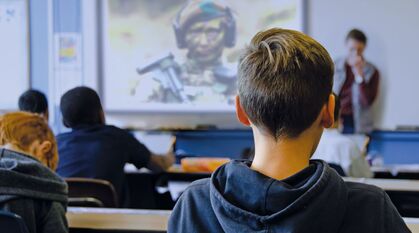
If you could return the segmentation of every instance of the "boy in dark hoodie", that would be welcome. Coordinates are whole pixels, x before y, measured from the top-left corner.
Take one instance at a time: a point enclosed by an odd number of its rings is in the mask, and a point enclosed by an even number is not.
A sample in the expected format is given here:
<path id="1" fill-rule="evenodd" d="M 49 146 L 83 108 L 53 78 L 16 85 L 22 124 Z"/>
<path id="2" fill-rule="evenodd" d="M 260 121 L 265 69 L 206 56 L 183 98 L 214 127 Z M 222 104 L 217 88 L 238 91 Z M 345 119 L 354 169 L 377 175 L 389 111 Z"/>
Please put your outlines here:
<path id="1" fill-rule="evenodd" d="M 194 182 L 183 194 L 173 210 L 168 227 L 168 232 L 237 232 L 326 233 L 371 233 L 399 233 L 410 232 L 397 211 L 384 191 L 376 187 L 357 183 L 344 182 L 338 174 L 323 161 L 310 159 L 318 144 L 324 128 L 328 128 L 334 124 L 334 98 L 332 94 L 333 74 L 333 62 L 325 48 L 308 36 L 296 31 L 274 28 L 257 34 L 245 50 L 240 60 L 238 80 L 239 93 L 236 102 L 236 110 L 239 121 L 252 128 L 255 142 L 255 154 L 253 162 L 232 161 L 216 170 L 210 178 Z"/>
<path id="2" fill-rule="evenodd" d="M 47 123 L 40 115 L 21 112 L 6 114 L 0 118 L 0 162 L 0 209 L 17 214 L 22 217 L 30 233 L 64 233 L 68 232 L 67 220 L 65 214 L 67 203 L 67 184 L 52 171 L 57 167 L 58 159 L 57 147 L 54 136 Z M 0 229 L 1 233 L 5 229 Z"/>

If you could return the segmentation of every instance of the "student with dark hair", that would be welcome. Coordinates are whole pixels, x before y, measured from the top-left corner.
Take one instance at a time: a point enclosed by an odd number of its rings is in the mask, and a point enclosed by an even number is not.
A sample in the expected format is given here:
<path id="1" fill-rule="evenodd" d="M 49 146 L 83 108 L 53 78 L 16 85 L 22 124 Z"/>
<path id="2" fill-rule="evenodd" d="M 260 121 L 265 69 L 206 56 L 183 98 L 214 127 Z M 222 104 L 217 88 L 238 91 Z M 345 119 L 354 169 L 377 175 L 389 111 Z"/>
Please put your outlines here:
<path id="1" fill-rule="evenodd" d="M 119 196 L 121 206 L 129 206 L 129 198 L 125 182 L 124 165 L 127 163 L 132 163 L 138 168 L 146 167 L 156 171 L 161 171 L 170 167 L 173 163 L 175 159 L 173 153 L 169 152 L 166 156 L 153 154 L 142 144 L 128 132 L 114 126 L 106 125 L 104 113 L 99 96 L 95 91 L 87 87 L 77 87 L 70 90 L 63 95 L 61 99 L 60 108 L 62 113 L 64 125 L 72 129 L 71 132 L 61 134 L 57 136 L 60 159 L 57 171 L 60 176 L 67 177 L 76 177 L 95 178 L 107 180 L 113 184 Z"/>
<path id="2" fill-rule="evenodd" d="M 367 37 L 363 32 L 357 29 L 352 29 L 348 34 L 346 38 L 346 48 L 347 52 L 346 57 L 335 60 L 335 70 L 333 90 L 341 98 L 341 121 L 343 125 L 343 133 L 370 133 L 373 129 L 373 122 L 371 108 L 372 104 L 374 103 L 378 93 L 380 75 L 376 67 L 365 59 L 364 53 L 367 43 Z"/>
<path id="3" fill-rule="evenodd" d="M 356 177 L 364 177 L 369 178 L 373 177 L 373 173 L 372 173 L 369 165 L 357 144 L 352 139 L 347 136 L 342 134 L 339 132 L 340 122 L 339 118 L 340 112 L 340 100 L 337 95 L 333 94 L 335 97 L 335 105 L 334 116 L 335 122 L 333 126 L 329 129 L 325 130 L 318 145 L 317 149 L 312 158 L 315 159 L 321 159 L 329 163 L 335 164 L 340 166 L 343 170 L 347 176 Z"/>
<path id="4" fill-rule="evenodd" d="M 48 111 L 48 102 L 46 96 L 41 92 L 40 91 L 31 89 L 25 92 L 19 97 L 18 104 L 19 110 L 22 111 L 40 114 L 42 116 L 48 121 L 49 114 Z"/>
<path id="5" fill-rule="evenodd" d="M 388 233 L 409 231 L 399 214 L 384 191 L 376 187 L 358 183 L 344 182 L 340 176 L 322 160 L 309 160 L 316 148 L 324 129 L 334 125 L 334 98 L 332 91 L 334 67 L 328 52 L 317 42 L 308 36 L 296 31 L 274 28 L 257 34 L 244 51 L 239 63 L 238 85 L 239 89 L 236 101 L 236 110 L 239 121 L 252 128 L 255 142 L 255 153 L 253 162 L 232 161 L 222 166 L 213 173 L 211 178 L 196 181 L 187 188 L 178 201 L 169 219 L 168 232 L 265 232 L 314 233 L 360 233 L 375 232 Z"/>

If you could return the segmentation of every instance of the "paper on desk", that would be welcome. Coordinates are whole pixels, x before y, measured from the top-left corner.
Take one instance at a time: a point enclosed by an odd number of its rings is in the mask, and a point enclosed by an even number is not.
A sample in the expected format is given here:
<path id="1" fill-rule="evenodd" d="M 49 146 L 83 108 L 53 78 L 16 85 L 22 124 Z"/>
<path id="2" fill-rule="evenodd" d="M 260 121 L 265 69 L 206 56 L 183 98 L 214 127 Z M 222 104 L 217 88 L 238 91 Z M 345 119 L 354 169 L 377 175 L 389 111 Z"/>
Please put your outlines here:
<path id="1" fill-rule="evenodd" d="M 160 154 L 165 155 L 171 148 L 173 141 L 173 136 L 171 133 L 161 132 L 152 132 L 154 133 L 146 132 L 134 132 L 134 136 L 150 150 L 156 154 Z"/>

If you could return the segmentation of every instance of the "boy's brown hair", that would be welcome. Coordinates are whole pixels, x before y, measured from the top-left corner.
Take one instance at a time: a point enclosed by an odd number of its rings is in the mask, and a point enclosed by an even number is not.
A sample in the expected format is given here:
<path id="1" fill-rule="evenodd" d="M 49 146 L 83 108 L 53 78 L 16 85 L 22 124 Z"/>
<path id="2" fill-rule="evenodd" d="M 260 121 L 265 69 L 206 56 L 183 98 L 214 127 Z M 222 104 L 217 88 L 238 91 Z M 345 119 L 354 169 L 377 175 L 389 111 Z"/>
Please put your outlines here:
<path id="1" fill-rule="evenodd" d="M 312 125 L 332 92 L 334 65 L 332 60 L 325 48 L 312 38 L 300 32 L 292 30 L 274 28 L 257 33 L 251 41 L 240 58 L 238 80 L 240 103 L 251 122 L 260 129 L 272 135 L 276 140 L 282 137 L 295 138 Z"/>
<path id="2" fill-rule="evenodd" d="M 39 140 L 40 142 L 47 141 L 51 141 L 51 151 L 42 158 L 36 158 L 43 164 L 53 170 L 55 170 L 58 164 L 58 152 L 57 145 L 54 134 L 43 117 L 41 115 L 25 112 L 14 112 L 12 113 L 8 113 L 0 117 L 0 145 L 11 144 L 23 151 L 27 151 L 34 141 Z"/>

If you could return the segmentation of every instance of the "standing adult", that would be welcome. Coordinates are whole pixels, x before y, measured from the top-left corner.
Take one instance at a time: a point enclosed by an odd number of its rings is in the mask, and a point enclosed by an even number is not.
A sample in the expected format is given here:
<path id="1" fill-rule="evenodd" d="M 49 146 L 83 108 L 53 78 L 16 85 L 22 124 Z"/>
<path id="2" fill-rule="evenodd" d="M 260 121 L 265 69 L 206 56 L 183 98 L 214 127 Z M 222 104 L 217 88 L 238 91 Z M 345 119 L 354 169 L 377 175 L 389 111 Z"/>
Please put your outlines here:
<path id="1" fill-rule="evenodd" d="M 352 29 L 348 34 L 346 38 L 346 47 L 347 53 L 346 57 L 335 60 L 335 70 L 333 91 L 338 94 L 341 100 L 341 119 L 343 126 L 343 133 L 351 134 L 352 133 L 368 133 L 372 131 L 373 127 L 373 123 L 371 107 L 376 99 L 378 91 L 380 75 L 376 67 L 365 59 L 364 53 L 367 43 L 367 38 L 363 32 L 357 29 Z"/>

